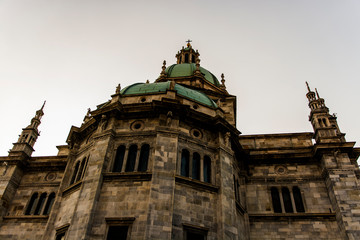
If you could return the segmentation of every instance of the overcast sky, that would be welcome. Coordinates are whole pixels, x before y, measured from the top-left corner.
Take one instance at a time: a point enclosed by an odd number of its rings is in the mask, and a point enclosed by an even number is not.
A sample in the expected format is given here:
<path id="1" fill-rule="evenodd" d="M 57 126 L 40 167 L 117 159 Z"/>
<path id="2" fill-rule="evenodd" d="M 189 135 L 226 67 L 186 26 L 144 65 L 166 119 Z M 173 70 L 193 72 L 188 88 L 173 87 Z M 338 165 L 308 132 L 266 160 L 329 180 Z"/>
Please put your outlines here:
<path id="1" fill-rule="evenodd" d="M 175 55 L 190 37 L 192 44 L 200 53 L 201 65 L 219 78 L 224 73 L 228 92 L 237 96 L 237 127 L 244 134 L 300 132 L 309 132 L 313 129 L 308 121 L 309 109 L 307 104 L 305 80 L 309 82 L 311 88 L 317 88 L 332 113 L 337 113 L 339 126 L 348 141 L 360 141 L 359 107 L 360 47 L 360 0 L 279 0 L 217 1 L 213 0 L 171 1 L 128 1 L 34 0 L 30 1 L 0 0 L 0 105 L 1 109 L 0 132 L 0 156 L 7 156 L 7 152 L 42 104 L 46 100 L 45 113 L 40 126 L 41 135 L 35 145 L 34 156 L 57 155 L 56 145 L 64 145 L 71 126 L 80 126 L 88 108 L 94 109 L 97 105 L 109 100 L 119 82 L 122 87 L 138 82 L 153 81 L 160 75 L 163 60 L 167 61 L 168 65 L 175 63 Z"/>

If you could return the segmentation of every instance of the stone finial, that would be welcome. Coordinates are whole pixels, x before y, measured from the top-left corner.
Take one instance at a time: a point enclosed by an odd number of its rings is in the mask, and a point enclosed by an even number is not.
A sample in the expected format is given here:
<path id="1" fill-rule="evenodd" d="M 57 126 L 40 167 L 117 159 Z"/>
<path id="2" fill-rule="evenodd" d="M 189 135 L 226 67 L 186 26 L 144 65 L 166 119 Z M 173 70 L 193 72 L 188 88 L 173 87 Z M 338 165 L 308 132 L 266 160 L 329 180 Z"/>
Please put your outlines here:
<path id="1" fill-rule="evenodd" d="M 319 94 L 317 90 L 317 88 L 315 88 L 316 96 L 317 94 L 318 99 L 320 99 Z"/>
<path id="2" fill-rule="evenodd" d="M 91 108 L 88 108 L 88 110 L 86 116 L 89 117 L 90 117 Z"/>
<path id="3" fill-rule="evenodd" d="M 189 44 L 193 41 L 189 39 L 185 42 L 187 42 L 187 47 L 191 47 L 191 44 Z"/>
<path id="4" fill-rule="evenodd" d="M 119 83 L 118 86 L 116 88 L 116 94 L 120 94 L 121 86 Z"/>
<path id="5" fill-rule="evenodd" d="M 222 72 L 221 77 L 221 86 L 219 86 L 223 89 L 226 89 L 225 82 L 224 74 Z"/>
<path id="6" fill-rule="evenodd" d="M 149 80 L 147 78 L 146 84 L 149 84 Z"/>
<path id="7" fill-rule="evenodd" d="M 311 92 L 308 82 L 306 80 L 306 85 L 309 93 L 310 92 Z"/>
<path id="8" fill-rule="evenodd" d="M 200 71 L 200 60 L 198 57 L 196 60 L 196 71 Z"/>
<path id="9" fill-rule="evenodd" d="M 160 74 L 160 77 L 165 77 L 166 73 L 165 74 L 166 66 L 166 60 L 164 60 L 163 63 L 162 70 Z"/>

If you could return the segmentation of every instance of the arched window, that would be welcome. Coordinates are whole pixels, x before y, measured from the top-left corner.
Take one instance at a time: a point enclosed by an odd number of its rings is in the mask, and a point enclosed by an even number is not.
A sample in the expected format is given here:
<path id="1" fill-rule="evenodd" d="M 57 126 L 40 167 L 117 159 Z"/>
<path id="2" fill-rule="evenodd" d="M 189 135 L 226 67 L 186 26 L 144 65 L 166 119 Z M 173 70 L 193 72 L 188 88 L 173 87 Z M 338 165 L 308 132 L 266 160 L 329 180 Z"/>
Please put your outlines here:
<path id="1" fill-rule="evenodd" d="M 126 149 L 124 145 L 122 145 L 118 147 L 116 153 L 115 160 L 113 168 L 113 172 L 121 172 L 122 167 L 124 158 L 125 152 Z"/>
<path id="2" fill-rule="evenodd" d="M 189 55 L 187 54 L 185 54 L 185 63 L 189 63 Z"/>
<path id="3" fill-rule="evenodd" d="M 207 156 L 204 156 L 203 168 L 203 172 L 204 182 L 210 183 L 211 181 L 211 161 L 210 157 L 206 155 Z"/>
<path id="4" fill-rule="evenodd" d="M 38 193 L 34 193 L 30 199 L 29 203 L 25 212 L 25 215 L 30 215 L 34 212 L 35 208 L 35 204 L 38 197 Z"/>
<path id="5" fill-rule="evenodd" d="M 184 149 L 182 150 L 181 159 L 181 173 L 180 173 L 182 176 L 189 177 L 189 157 L 190 155 L 188 150 Z"/>
<path id="6" fill-rule="evenodd" d="M 129 149 L 128 157 L 127 160 L 126 167 L 125 171 L 127 172 L 131 172 L 134 171 L 136 159 L 137 153 L 137 145 L 131 145 Z"/>
<path id="7" fill-rule="evenodd" d="M 282 211 L 280 199 L 279 193 L 277 188 L 276 187 L 272 187 L 271 189 L 271 193 L 273 208 L 275 213 L 281 213 Z"/>
<path id="8" fill-rule="evenodd" d="M 196 56 L 192 55 L 192 63 L 195 63 L 195 57 Z"/>
<path id="9" fill-rule="evenodd" d="M 147 144 L 146 144 L 141 147 L 140 156 L 139 162 L 138 169 L 139 172 L 143 172 L 147 170 L 148 161 L 149 155 L 150 146 Z"/>
<path id="10" fill-rule="evenodd" d="M 77 182 L 82 179 L 83 173 L 86 163 L 86 158 L 84 158 L 81 162 L 81 164 L 77 174 L 76 181 Z"/>
<path id="11" fill-rule="evenodd" d="M 305 211 L 302 199 L 300 190 L 297 186 L 293 187 L 293 195 L 296 208 L 296 211 L 299 212 L 305 212 Z"/>
<path id="12" fill-rule="evenodd" d="M 282 193 L 283 201 L 286 214 L 287 213 L 293 213 L 293 209 L 292 204 L 290 193 L 288 188 L 284 187 L 282 189 Z"/>
<path id="13" fill-rule="evenodd" d="M 42 209 L 47 195 L 46 193 L 43 193 L 41 194 L 36 207 L 34 213 L 34 215 L 40 215 L 41 209 Z"/>
<path id="14" fill-rule="evenodd" d="M 55 199 L 55 194 L 53 191 L 49 196 L 46 203 L 43 213 L 43 215 L 49 215 L 50 212 Z"/>
<path id="15" fill-rule="evenodd" d="M 70 183 L 70 185 L 74 183 L 76 178 L 80 163 L 80 161 L 77 161 L 77 162 L 74 169 L 72 177 Z"/>
<path id="16" fill-rule="evenodd" d="M 195 179 L 200 180 L 200 156 L 199 154 L 195 152 L 193 155 L 192 164 L 192 178 Z"/>

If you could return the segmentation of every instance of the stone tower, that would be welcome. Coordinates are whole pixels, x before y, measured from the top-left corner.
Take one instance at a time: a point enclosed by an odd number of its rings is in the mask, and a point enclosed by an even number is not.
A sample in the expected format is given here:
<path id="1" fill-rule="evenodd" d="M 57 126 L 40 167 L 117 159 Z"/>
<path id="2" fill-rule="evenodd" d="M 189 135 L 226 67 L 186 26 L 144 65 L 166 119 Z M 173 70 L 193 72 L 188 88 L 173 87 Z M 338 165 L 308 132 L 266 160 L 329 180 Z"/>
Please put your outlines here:
<path id="1" fill-rule="evenodd" d="M 356 161 L 360 153 L 353 142 L 347 142 L 339 129 L 335 116 L 330 114 L 324 100 L 308 86 L 307 96 L 311 110 L 309 119 L 314 129 L 314 133 L 300 133 L 241 135 L 236 125 L 236 97 L 226 90 L 224 73 L 220 80 L 200 64 L 200 54 L 189 42 L 176 55 L 176 63 L 167 67 L 164 60 L 160 75 L 154 82 L 138 83 L 122 88 L 119 83 L 110 100 L 88 111 L 81 126 L 71 128 L 65 146 L 58 146 L 59 152 L 57 156 L 32 157 L 33 146 L 39 134 L 38 129 L 43 112 L 43 107 L 38 111 L 28 127 L 24 129 L 18 141 L 6 157 L 0 157 L 0 239 L 86 240 L 141 239 L 183 239 L 187 240 L 246 239 L 360 239 L 360 190 L 358 185 L 359 171 Z"/>

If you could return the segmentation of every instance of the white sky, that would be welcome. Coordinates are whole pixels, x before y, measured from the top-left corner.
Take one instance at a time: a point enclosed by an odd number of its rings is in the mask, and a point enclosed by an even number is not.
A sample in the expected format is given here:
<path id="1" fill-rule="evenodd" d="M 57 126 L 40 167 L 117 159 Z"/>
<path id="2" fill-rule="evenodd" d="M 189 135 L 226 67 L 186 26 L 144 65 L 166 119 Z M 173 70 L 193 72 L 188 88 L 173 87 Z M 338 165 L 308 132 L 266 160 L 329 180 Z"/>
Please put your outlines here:
<path id="1" fill-rule="evenodd" d="M 80 126 L 88 108 L 94 109 L 97 105 L 109 100 L 119 82 L 124 87 L 136 82 L 154 81 L 161 71 L 162 61 L 166 60 L 169 65 L 175 63 L 175 55 L 188 38 L 193 40 L 192 46 L 200 51 L 201 65 L 220 78 L 221 73 L 225 74 L 227 90 L 237 97 L 237 127 L 244 134 L 299 132 L 310 132 L 312 128 L 308 119 L 309 109 L 307 105 L 305 80 L 309 82 L 311 89 L 317 88 L 331 112 L 337 113 L 339 126 L 348 141 L 360 140 L 360 130 L 358 105 L 360 101 L 359 91 L 360 63 L 360 1 L 342 0 L 268 0 L 228 1 L 203 0 L 167 1 L 133 1 L 30 0 L 0 0 L 0 107 L 1 111 L 0 132 L 0 156 L 7 156 L 7 152 L 42 104 L 46 99 L 45 114 L 40 125 L 41 135 L 36 142 L 34 155 L 57 155 L 56 145 L 64 145 L 71 125 Z"/>

